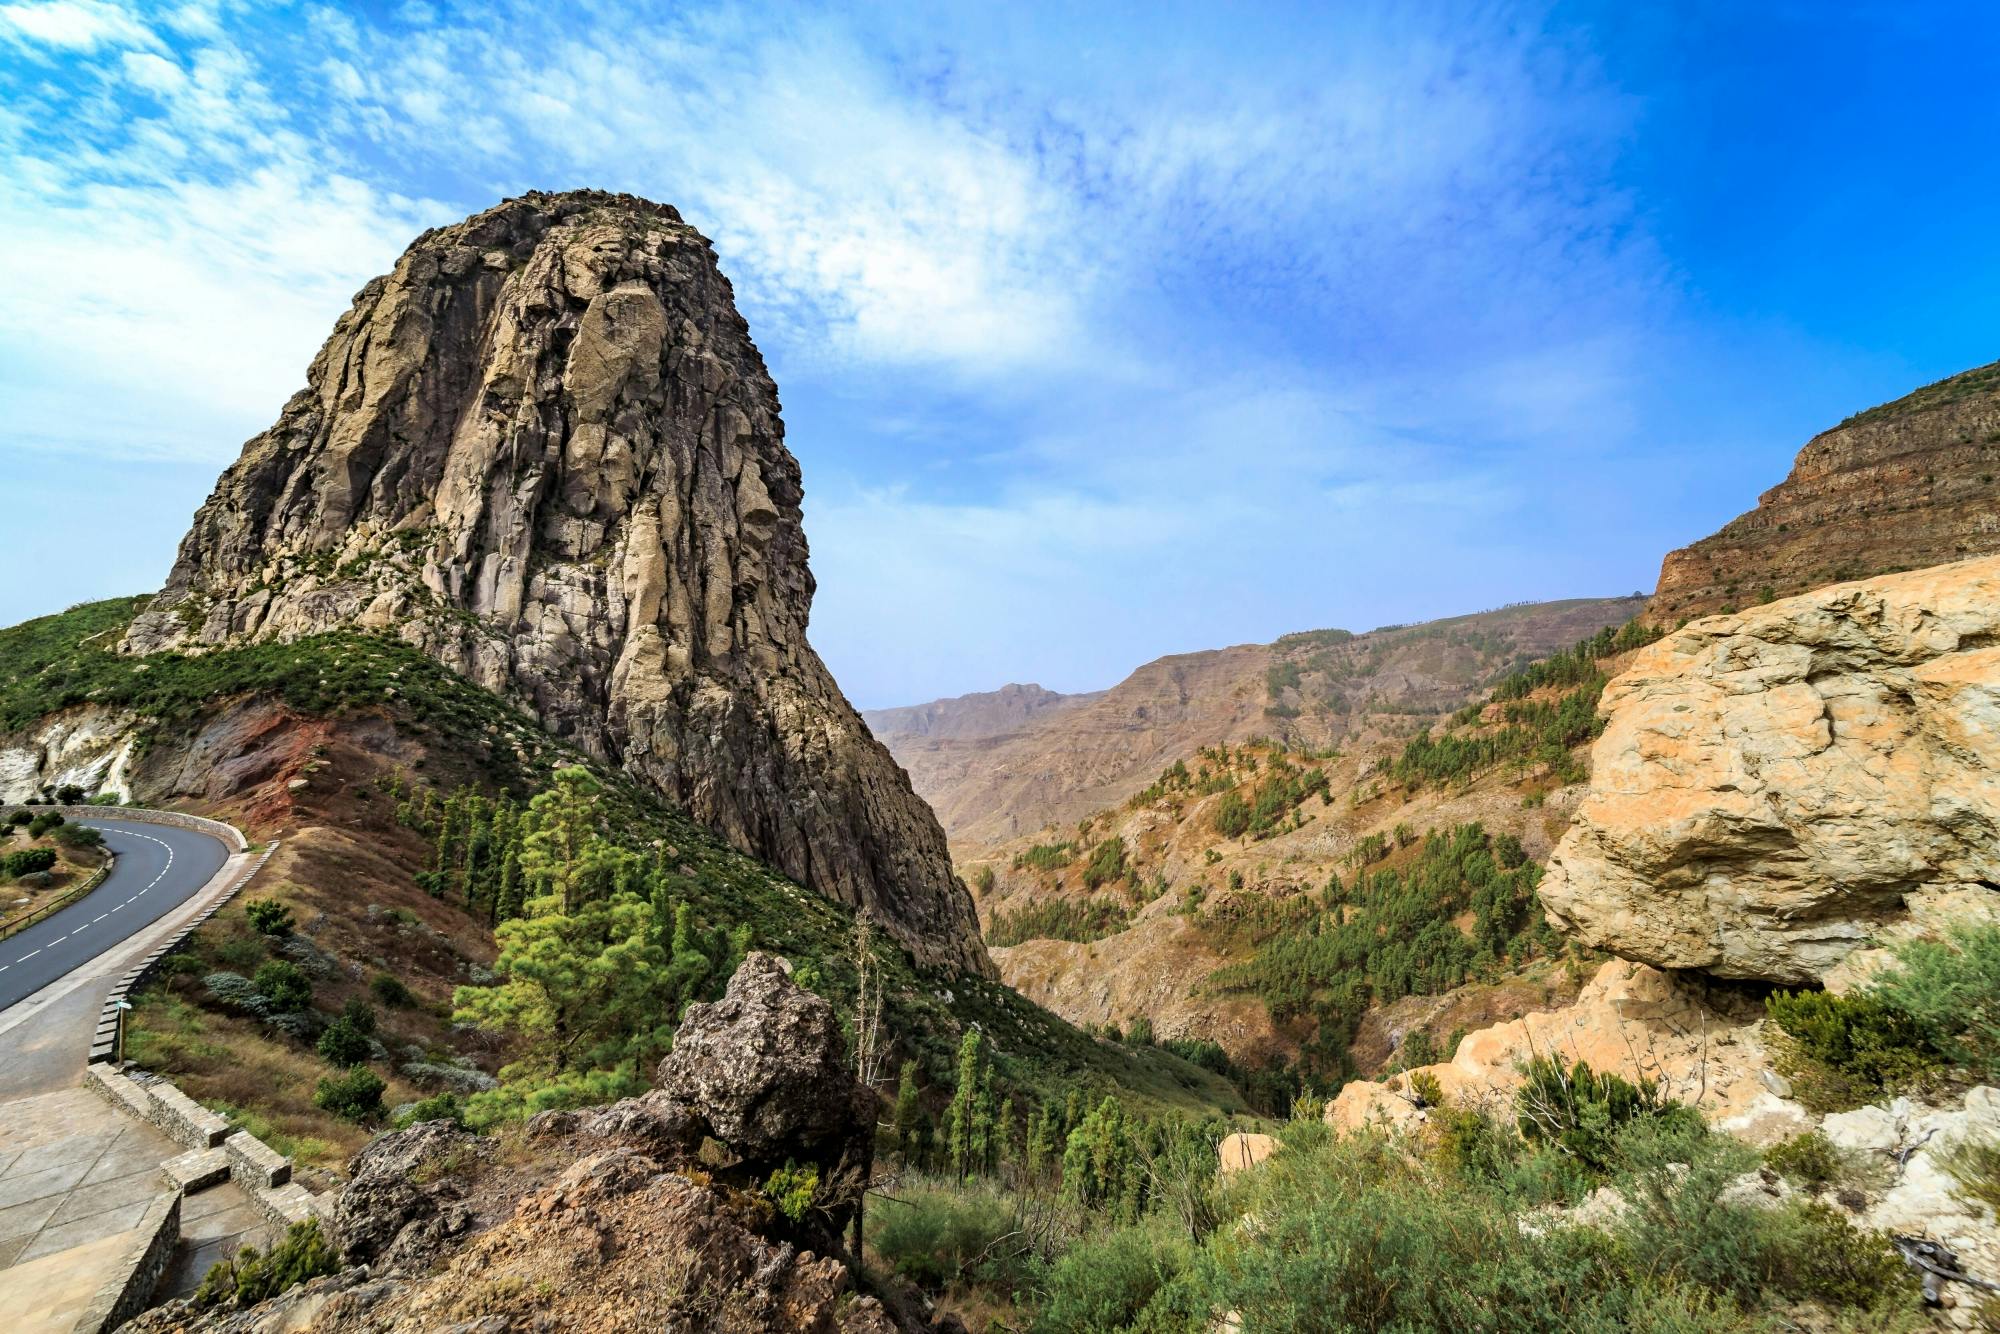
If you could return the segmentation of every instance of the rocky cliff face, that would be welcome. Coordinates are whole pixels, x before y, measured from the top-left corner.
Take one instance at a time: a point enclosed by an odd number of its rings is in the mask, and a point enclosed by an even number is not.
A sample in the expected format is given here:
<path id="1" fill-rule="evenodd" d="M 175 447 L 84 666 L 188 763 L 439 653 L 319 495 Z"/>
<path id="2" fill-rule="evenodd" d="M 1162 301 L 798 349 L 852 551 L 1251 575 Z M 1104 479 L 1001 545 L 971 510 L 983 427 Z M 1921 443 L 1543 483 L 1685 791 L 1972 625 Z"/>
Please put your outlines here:
<path id="1" fill-rule="evenodd" d="M 1992 557 L 1831 587 L 1742 613 L 1699 620 L 1644 650 L 1602 695 L 1608 725 L 1592 751 L 1592 787 L 1553 856 L 1540 892 L 1550 916 L 1588 943 L 1659 967 L 1794 984 L 1820 982 L 1850 954 L 1916 912 L 1948 917 L 1993 910 L 2000 897 L 2000 559 Z"/>
<path id="2" fill-rule="evenodd" d="M 1810 589 L 1831 582 L 1929 566 L 2000 551 L 2000 362 L 1931 385 L 1892 403 L 1868 410 L 1811 440 L 1801 451 L 1788 478 L 1761 496 L 1756 509 L 1739 517 L 1714 535 L 1666 556 L 1648 619 L 1661 626 Z"/>
<path id="3" fill-rule="evenodd" d="M 197 516 L 162 595 L 126 635 L 126 651 L 191 650 L 240 638 L 286 639 L 349 626 L 398 635 L 474 681 L 519 700 L 552 732 L 646 780 L 741 848 L 834 898 L 865 909 L 925 962 L 989 972 L 966 891 L 952 876 L 939 824 L 840 693 L 805 637 L 811 599 L 799 466 L 784 445 L 777 393 L 706 241 L 670 208 L 623 195 L 531 194 L 418 238 L 390 273 L 362 289 L 275 425 L 249 442 Z"/>

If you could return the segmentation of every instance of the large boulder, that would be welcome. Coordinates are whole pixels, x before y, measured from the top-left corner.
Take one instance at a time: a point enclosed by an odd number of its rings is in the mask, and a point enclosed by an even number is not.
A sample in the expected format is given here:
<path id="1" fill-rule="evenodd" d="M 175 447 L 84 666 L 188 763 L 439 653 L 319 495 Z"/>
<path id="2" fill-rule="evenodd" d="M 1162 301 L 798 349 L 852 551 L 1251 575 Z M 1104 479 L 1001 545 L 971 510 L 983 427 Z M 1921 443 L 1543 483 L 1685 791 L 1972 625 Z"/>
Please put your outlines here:
<path id="1" fill-rule="evenodd" d="M 1848 955 L 1907 920 L 1912 899 L 1946 901 L 1953 917 L 1990 912 L 2000 896 L 2000 557 L 1831 586 L 1744 612 L 1696 621 L 1642 651 L 1602 695 L 1608 724 L 1592 750 L 1592 780 L 1573 825 L 1555 850 L 1539 893 L 1551 917 L 1587 944 L 1663 968 L 1792 984 L 1819 983 Z"/>
<path id="2" fill-rule="evenodd" d="M 844 1170 L 865 1174 L 870 1166 L 876 1117 L 875 1095 L 848 1069 L 840 1023 L 829 1001 L 794 984 L 783 960 L 755 951 L 740 964 L 722 999 L 688 1007 L 676 1035 L 674 1049 L 658 1066 L 654 1097 L 670 1108 L 683 1110 L 693 1125 L 748 1163 L 778 1166 L 789 1160 L 817 1165 L 827 1173 Z"/>

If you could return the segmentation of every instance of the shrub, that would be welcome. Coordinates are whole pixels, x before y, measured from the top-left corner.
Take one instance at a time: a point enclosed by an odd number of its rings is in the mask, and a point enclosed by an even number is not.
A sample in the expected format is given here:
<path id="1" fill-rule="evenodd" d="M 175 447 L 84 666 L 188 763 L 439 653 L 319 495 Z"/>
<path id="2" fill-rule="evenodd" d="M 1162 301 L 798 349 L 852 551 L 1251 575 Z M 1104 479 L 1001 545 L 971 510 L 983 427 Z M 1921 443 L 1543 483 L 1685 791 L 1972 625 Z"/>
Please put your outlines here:
<path id="1" fill-rule="evenodd" d="M 396 1128 L 401 1129 L 422 1122 L 437 1120 L 448 1120 L 459 1125 L 464 1125 L 464 1105 L 459 1096 L 451 1092 L 444 1092 L 420 1100 L 399 1113 L 395 1119 Z"/>
<path id="2" fill-rule="evenodd" d="M 1114 836 L 1100 842 L 1093 851 L 1092 858 L 1085 868 L 1082 878 L 1086 889 L 1093 890 L 1110 881 L 1123 877 L 1127 872 L 1127 851 L 1122 837 Z"/>
<path id="3" fill-rule="evenodd" d="M 801 1222 L 811 1208 L 818 1189 L 819 1181 L 817 1169 L 810 1165 L 802 1167 L 789 1159 L 784 1166 L 773 1171 L 763 1187 L 763 1193 L 781 1215 L 795 1224 Z"/>
<path id="4" fill-rule="evenodd" d="M 203 985 L 210 996 L 223 1007 L 240 1011 L 259 1017 L 266 1017 L 272 1011 L 268 998 L 248 979 L 234 972 L 219 971 L 204 975 Z"/>
<path id="5" fill-rule="evenodd" d="M 1933 1046 L 1984 1081 L 2000 1080 L 2000 924 L 1956 927 L 1946 942 L 1915 941 L 1898 949 L 1899 967 L 1880 976 L 1870 990 L 1871 994 L 1908 1017 L 1931 1036 Z"/>
<path id="6" fill-rule="evenodd" d="M 414 1003 L 415 996 L 402 980 L 391 974 L 384 972 L 375 975 L 370 984 L 370 990 L 380 1004 L 393 1008 L 405 1008 Z"/>
<path id="7" fill-rule="evenodd" d="M 48 871 L 55 865 L 56 855 L 52 850 L 44 848 L 17 849 L 8 853 L 0 864 L 9 877 L 17 878 L 31 874 Z"/>
<path id="8" fill-rule="evenodd" d="M 1524 1139 L 1549 1143 L 1597 1172 L 1610 1170 L 1615 1140 L 1622 1128 L 1637 1120 L 1660 1116 L 1699 1123 L 1698 1116 L 1661 1097 L 1652 1086 L 1636 1086 L 1614 1073 L 1595 1073 L 1584 1061 L 1565 1068 L 1561 1061 L 1539 1056 L 1530 1061 L 1515 1099 L 1517 1125 Z"/>
<path id="9" fill-rule="evenodd" d="M 83 788 L 74 784 L 64 784 L 55 791 L 55 800 L 58 804 L 67 805 L 73 805 L 82 804 L 86 795 Z"/>
<path id="10" fill-rule="evenodd" d="M 71 824 L 63 824 L 52 830 L 55 841 L 64 847 L 75 849 L 103 847 L 104 842 L 103 834 L 98 830 L 87 826 Z"/>
<path id="11" fill-rule="evenodd" d="M 1956 1183 L 1956 1194 L 1969 1202 L 1982 1204 L 1996 1216 L 2000 1218 L 2000 1144 L 1969 1140 L 1955 1147 L 1945 1158 L 1945 1167 Z"/>
<path id="12" fill-rule="evenodd" d="M 1012 1202 L 990 1186 L 976 1185 L 960 1190 L 925 1185 L 903 1193 L 898 1201 L 879 1204 L 869 1211 L 867 1221 L 870 1244 L 895 1273 L 933 1294 L 964 1276 L 1003 1281 L 1026 1272 L 1025 1246 L 1008 1246 L 1007 1239 L 1020 1233 L 1022 1221 Z"/>
<path id="13" fill-rule="evenodd" d="M 253 899 L 246 904 L 246 915 L 252 927 L 263 935 L 278 937 L 289 935 L 293 930 L 295 922 L 293 911 L 289 906 L 272 899 Z"/>
<path id="14" fill-rule="evenodd" d="M 343 1015 L 333 1020 L 320 1035 L 317 1044 L 317 1052 L 330 1063 L 344 1068 L 358 1066 L 367 1060 L 372 1048 L 368 1035 L 359 1029 L 347 1016 Z"/>
<path id="15" fill-rule="evenodd" d="M 315 1221 L 291 1224 L 286 1235 L 267 1254 L 245 1246 L 235 1258 L 218 1261 L 203 1278 L 192 1299 L 197 1309 L 210 1309 L 228 1302 L 242 1308 L 276 1295 L 303 1281 L 338 1272 L 341 1267 L 337 1255 Z"/>
<path id="16" fill-rule="evenodd" d="M 1142 1225 L 1118 1228 L 1084 1240 L 1070 1248 L 1047 1272 L 1045 1306 L 1032 1327 L 1037 1334 L 1066 1334 L 1115 1330 L 1189 1328 L 1195 1305 L 1185 1274 L 1193 1257 L 1187 1242 L 1167 1234 L 1161 1228 Z"/>
<path id="17" fill-rule="evenodd" d="M 304 1010 L 310 1004 L 312 992 L 311 982 L 305 973 L 294 964 L 285 960 L 268 960 L 258 967 L 252 979 L 253 985 L 268 1001 L 272 1010 L 278 1012 L 294 1012 Z"/>
<path id="18" fill-rule="evenodd" d="M 350 997 L 343 1007 L 341 1017 L 363 1035 L 372 1036 L 376 1030 L 376 1015 L 372 1008 L 360 996 Z"/>
<path id="19" fill-rule="evenodd" d="M 381 1119 L 384 1113 L 382 1097 L 387 1085 L 381 1078 L 365 1067 L 358 1067 L 341 1075 L 320 1078 L 313 1094 L 314 1105 L 343 1119 L 359 1123 Z"/>
<path id="20" fill-rule="evenodd" d="M 59 812 L 45 811 L 34 816 L 27 825 L 30 838 L 41 838 L 57 827 L 65 824 L 65 819 Z"/>
<path id="21" fill-rule="evenodd" d="M 11 831 L 12 828 L 28 824 L 33 817 L 30 812 L 25 809 L 17 808 L 8 812 L 4 816 L 0 816 L 0 831 Z"/>
<path id="22" fill-rule="evenodd" d="M 1849 1175 L 1853 1167 L 1850 1157 L 1815 1129 L 1768 1148 L 1765 1155 L 1767 1165 L 1794 1185 L 1815 1194 Z"/>
<path id="23" fill-rule="evenodd" d="M 1939 1064 L 1939 1057 L 1920 1022 L 1872 994 L 1836 995 L 1824 992 L 1776 992 L 1765 1001 L 1768 1014 L 1791 1041 L 1793 1057 L 1808 1063 L 1801 1092 L 1808 1102 L 1821 1106 L 1854 1105 L 1912 1082 Z"/>

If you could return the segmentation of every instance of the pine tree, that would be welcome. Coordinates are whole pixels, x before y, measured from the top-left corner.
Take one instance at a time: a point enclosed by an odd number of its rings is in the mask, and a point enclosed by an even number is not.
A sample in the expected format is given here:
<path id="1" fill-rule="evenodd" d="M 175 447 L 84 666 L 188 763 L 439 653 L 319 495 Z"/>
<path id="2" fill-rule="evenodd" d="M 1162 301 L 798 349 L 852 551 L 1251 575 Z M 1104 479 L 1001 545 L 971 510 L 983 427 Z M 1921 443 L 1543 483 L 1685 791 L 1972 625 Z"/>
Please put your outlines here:
<path id="1" fill-rule="evenodd" d="M 983 1150 L 978 1123 L 978 1111 L 987 1076 L 983 1037 L 977 1029 L 967 1031 L 961 1043 L 958 1065 L 958 1082 L 946 1113 L 945 1132 L 950 1162 L 955 1175 L 961 1179 L 980 1166 Z"/>
<path id="2" fill-rule="evenodd" d="M 904 1061 L 901 1067 L 894 1112 L 894 1124 L 902 1153 L 906 1160 L 913 1155 L 923 1113 L 917 1078 L 919 1066 L 915 1059 Z"/>

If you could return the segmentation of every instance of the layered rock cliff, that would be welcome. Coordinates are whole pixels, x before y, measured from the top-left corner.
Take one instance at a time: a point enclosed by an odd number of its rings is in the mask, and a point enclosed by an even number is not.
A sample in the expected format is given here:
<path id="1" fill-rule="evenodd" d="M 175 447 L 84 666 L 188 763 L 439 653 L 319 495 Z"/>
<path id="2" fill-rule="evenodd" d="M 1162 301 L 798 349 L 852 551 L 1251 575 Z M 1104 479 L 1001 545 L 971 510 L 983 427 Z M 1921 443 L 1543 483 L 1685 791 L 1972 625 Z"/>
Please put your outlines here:
<path id="1" fill-rule="evenodd" d="M 348 627 L 398 635 L 470 679 L 521 702 L 551 731 L 648 782 L 741 848 L 831 897 L 866 910 L 925 962 L 989 972 L 967 892 L 952 874 L 938 822 L 847 702 L 806 639 L 811 596 L 799 466 L 784 444 L 777 393 L 707 242 L 671 208 L 622 195 L 530 194 L 417 238 L 391 273 L 363 287 L 274 426 L 249 442 L 197 515 L 163 592 L 125 637 L 126 651 L 192 650 L 240 639 L 287 639 Z"/>
<path id="2" fill-rule="evenodd" d="M 1918 911 L 1945 918 L 1992 911 L 2000 902 L 2000 556 L 1830 587 L 1738 614 L 1699 620 L 1653 644 L 1604 689 L 1601 706 L 1609 721 L 1592 752 L 1592 783 L 1571 828 L 1554 851 L 1540 893 L 1550 917 L 1589 944 L 1659 967 L 1794 984 L 1820 982 L 1848 956 Z"/>
<path id="3" fill-rule="evenodd" d="M 1712 536 L 1666 555 L 1648 617 L 1666 627 L 1697 617 L 1802 592 L 1824 584 L 2000 553 L 2000 362 L 1963 373 L 1857 415 L 1812 439 L 1801 451 L 1788 478 L 1762 495 L 1757 506 Z"/>

